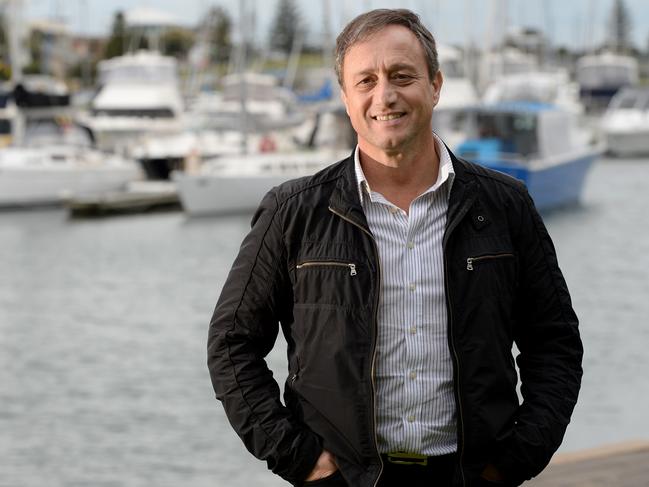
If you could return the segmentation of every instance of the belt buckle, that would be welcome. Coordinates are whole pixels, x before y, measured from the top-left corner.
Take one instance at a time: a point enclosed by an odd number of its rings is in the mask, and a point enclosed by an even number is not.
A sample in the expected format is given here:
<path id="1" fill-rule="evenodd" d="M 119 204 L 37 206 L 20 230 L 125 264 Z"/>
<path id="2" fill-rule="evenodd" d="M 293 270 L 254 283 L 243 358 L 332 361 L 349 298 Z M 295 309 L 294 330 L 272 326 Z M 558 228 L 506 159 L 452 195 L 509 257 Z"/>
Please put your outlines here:
<path id="1" fill-rule="evenodd" d="M 391 452 L 387 453 L 387 458 L 390 463 L 398 464 L 403 465 L 411 465 L 428 466 L 428 458 L 427 456 L 414 453 L 402 452 Z"/>

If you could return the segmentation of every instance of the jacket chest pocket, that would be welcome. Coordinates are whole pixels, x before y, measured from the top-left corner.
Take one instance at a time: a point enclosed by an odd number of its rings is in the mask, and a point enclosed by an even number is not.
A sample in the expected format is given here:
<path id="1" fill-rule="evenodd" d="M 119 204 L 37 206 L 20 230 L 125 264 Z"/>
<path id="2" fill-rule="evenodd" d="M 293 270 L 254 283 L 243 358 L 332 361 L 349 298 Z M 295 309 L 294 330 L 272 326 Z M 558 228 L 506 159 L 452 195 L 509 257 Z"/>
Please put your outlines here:
<path id="1" fill-rule="evenodd" d="M 468 257 L 466 260 L 466 269 L 469 271 L 473 271 L 475 266 L 485 264 L 494 263 L 500 259 L 514 259 L 515 257 L 514 252 L 502 252 L 498 253 L 495 253 L 480 255 L 472 257 Z"/>
<path id="2" fill-rule="evenodd" d="M 490 296 L 514 296 L 518 285 L 518 259 L 516 254 L 509 245 L 498 245 L 490 248 L 468 249 L 460 272 L 464 275 L 463 282 L 465 282 L 470 295 L 479 299 Z"/>
<path id="3" fill-rule="evenodd" d="M 330 267 L 328 266 L 347 268 L 349 271 L 350 276 L 357 276 L 356 264 L 350 262 L 328 261 L 308 261 L 296 265 L 296 270 L 315 268 L 322 267 Z"/>
<path id="4" fill-rule="evenodd" d="M 348 307 L 365 306 L 369 300 L 368 295 L 370 290 L 371 278 L 369 268 L 362 261 L 351 258 L 304 258 L 297 262 L 292 272 L 294 301 L 299 304 L 312 305 L 322 305 Z"/>

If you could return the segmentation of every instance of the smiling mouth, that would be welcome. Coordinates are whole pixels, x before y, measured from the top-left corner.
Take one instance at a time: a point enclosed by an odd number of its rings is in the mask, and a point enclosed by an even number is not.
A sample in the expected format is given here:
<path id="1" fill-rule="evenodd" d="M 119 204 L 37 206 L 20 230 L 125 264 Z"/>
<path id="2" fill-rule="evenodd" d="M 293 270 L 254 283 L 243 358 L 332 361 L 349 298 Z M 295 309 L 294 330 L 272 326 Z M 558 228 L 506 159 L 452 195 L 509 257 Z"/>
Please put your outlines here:
<path id="1" fill-rule="evenodd" d="M 404 114 L 406 113 L 390 113 L 392 114 L 381 115 L 377 115 L 372 117 L 374 120 L 381 121 L 388 121 L 398 119 L 406 115 Z"/>

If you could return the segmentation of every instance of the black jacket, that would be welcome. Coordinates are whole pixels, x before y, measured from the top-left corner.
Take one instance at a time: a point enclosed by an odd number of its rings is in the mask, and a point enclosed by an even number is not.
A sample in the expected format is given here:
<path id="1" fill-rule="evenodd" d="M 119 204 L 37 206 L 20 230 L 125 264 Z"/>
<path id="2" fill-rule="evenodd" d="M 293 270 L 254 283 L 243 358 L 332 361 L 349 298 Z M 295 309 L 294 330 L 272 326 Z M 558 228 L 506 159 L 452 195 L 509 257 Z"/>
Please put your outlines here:
<path id="1" fill-rule="evenodd" d="M 222 401 L 229 420 L 250 451 L 286 480 L 299 485 L 312 469 L 323 447 L 333 453 L 350 487 L 373 487 L 382 467 L 376 446 L 373 372 L 380 279 L 378 251 L 360 204 L 352 157 L 309 177 L 291 181 L 271 190 L 263 199 L 223 288 L 210 325 L 208 345 L 208 364 L 217 398 Z M 449 345 L 454 363 L 459 458 L 455 486 L 470 486 L 490 461 L 515 485 L 541 472 L 561 442 L 577 398 L 581 377 L 582 346 L 567 287 L 558 267 L 553 244 L 524 186 L 513 178 L 452 157 L 456 175 L 451 192 L 444 243 Z M 282 404 L 278 387 L 264 360 L 274 344 L 280 324 L 287 342 L 289 374 Z M 516 390 L 517 373 L 511 351 L 516 342 L 523 400 L 520 405 Z"/>

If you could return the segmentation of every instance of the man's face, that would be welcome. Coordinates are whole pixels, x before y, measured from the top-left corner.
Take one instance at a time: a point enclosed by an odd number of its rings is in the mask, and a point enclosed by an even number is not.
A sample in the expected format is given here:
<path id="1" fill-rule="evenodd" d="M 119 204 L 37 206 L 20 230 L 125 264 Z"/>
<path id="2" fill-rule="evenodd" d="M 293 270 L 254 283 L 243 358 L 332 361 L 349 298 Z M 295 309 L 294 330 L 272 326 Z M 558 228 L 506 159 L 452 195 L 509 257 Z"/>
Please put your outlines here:
<path id="1" fill-rule="evenodd" d="M 432 130 L 431 120 L 433 108 L 438 102 L 442 80 L 441 73 L 437 73 L 434 79 L 430 81 L 424 51 L 414 34 L 404 26 L 390 25 L 364 41 L 353 45 L 346 53 L 343 63 L 343 87 L 341 95 L 353 127 L 357 134 L 360 149 L 371 157 L 378 160 L 382 154 L 396 154 L 414 147 L 431 136 Z"/>

